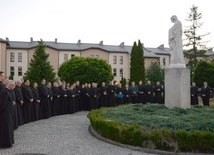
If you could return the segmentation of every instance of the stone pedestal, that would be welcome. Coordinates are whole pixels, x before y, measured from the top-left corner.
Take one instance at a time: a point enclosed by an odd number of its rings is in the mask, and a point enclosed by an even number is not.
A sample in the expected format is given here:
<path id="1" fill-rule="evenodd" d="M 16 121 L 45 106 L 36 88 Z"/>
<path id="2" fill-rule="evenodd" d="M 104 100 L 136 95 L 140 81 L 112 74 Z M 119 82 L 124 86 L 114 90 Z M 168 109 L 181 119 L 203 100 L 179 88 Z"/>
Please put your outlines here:
<path id="1" fill-rule="evenodd" d="M 190 108 L 190 70 L 185 68 L 168 68 L 166 69 L 165 70 L 165 106 L 169 108 L 178 107 L 185 109 Z"/>

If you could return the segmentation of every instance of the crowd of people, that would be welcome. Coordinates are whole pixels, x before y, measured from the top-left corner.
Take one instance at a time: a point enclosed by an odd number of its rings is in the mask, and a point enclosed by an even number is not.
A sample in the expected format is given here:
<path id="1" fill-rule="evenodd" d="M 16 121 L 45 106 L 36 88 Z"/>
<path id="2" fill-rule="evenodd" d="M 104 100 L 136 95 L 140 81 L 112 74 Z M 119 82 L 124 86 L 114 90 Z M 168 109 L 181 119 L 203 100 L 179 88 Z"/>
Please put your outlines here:
<path id="1" fill-rule="evenodd" d="M 79 80 L 72 84 L 64 82 L 54 82 L 52 87 L 52 84 L 44 79 L 42 80 L 40 85 L 38 87 L 38 83 L 32 83 L 32 86 L 29 80 L 25 80 L 23 84 L 20 80 L 15 82 L 5 77 L 4 73 L 0 71 L 0 147 L 8 148 L 14 144 L 14 131 L 21 125 L 42 119 L 46 119 L 52 116 L 67 114 L 72 114 L 79 111 L 88 111 L 102 107 L 109 107 L 131 103 L 155 103 L 164 104 L 164 90 L 158 81 L 154 87 L 151 83 L 149 80 L 144 86 L 141 80 L 137 86 L 133 81 L 130 86 L 127 84 L 124 89 L 121 84 L 116 85 L 110 82 L 107 87 L 104 81 L 98 89 L 97 83 L 85 83 L 80 86 Z M 200 90 L 204 105 L 209 105 L 209 89 L 207 82 L 205 82 L 204 87 Z M 198 96 L 199 92 L 193 81 L 191 89 L 191 104 L 198 104 Z"/>

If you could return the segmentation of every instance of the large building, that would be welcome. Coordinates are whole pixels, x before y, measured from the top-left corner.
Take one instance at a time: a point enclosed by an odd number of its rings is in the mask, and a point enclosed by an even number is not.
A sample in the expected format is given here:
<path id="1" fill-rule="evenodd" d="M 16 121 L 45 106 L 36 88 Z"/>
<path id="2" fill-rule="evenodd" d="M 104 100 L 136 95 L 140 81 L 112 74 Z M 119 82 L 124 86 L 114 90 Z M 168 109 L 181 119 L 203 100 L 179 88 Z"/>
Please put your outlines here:
<path id="1" fill-rule="evenodd" d="M 124 78 L 129 79 L 130 73 L 130 55 L 132 46 L 127 46 L 122 42 L 119 46 L 111 45 L 104 45 L 103 41 L 97 44 L 81 43 L 80 39 L 77 43 L 64 43 L 58 42 L 56 38 L 55 41 L 45 41 L 46 47 L 46 51 L 49 55 L 49 60 L 55 71 L 57 73 L 59 66 L 64 62 L 72 58 L 72 56 L 91 57 L 103 59 L 107 61 L 112 67 L 112 71 L 114 75 L 114 80 L 119 81 L 121 80 L 121 77 L 126 77 Z M 38 44 L 38 41 L 34 41 L 31 37 L 29 42 L 17 41 L 10 41 L 7 37 L 6 40 L 0 38 L 0 70 L 5 72 L 6 76 L 13 75 L 14 80 L 22 80 L 22 77 L 27 70 L 34 53 L 35 49 Z M 169 49 L 164 47 L 164 45 L 160 45 L 159 47 L 155 48 L 147 48 L 143 46 L 145 61 L 145 67 L 147 68 L 151 63 L 155 61 L 159 63 L 161 67 L 165 68 L 169 66 L 170 58 Z"/>

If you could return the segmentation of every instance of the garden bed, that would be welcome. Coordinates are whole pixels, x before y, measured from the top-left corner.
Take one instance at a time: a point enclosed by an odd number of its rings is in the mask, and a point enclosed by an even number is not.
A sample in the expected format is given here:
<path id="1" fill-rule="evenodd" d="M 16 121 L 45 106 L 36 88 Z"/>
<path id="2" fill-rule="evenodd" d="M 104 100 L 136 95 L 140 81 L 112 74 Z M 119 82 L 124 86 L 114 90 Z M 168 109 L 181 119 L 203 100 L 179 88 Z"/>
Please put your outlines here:
<path id="1" fill-rule="evenodd" d="M 153 149 L 168 150 L 166 151 L 181 152 L 183 151 L 188 152 L 193 152 L 214 153 L 214 109 L 208 107 L 200 106 L 193 106 L 190 110 L 185 110 L 180 108 L 168 109 L 164 105 L 156 104 L 129 104 L 111 108 L 103 108 L 96 110 L 91 111 L 88 116 L 91 122 L 92 127 L 99 133 L 103 136 L 110 139 L 121 143 Z"/>

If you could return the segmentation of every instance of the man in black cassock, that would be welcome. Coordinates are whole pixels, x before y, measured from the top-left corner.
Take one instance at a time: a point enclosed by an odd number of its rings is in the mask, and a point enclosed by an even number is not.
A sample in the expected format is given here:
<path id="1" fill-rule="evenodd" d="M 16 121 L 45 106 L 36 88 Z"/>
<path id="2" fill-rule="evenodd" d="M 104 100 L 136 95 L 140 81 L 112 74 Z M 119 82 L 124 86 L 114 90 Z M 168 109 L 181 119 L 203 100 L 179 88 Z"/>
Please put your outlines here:
<path id="1" fill-rule="evenodd" d="M 195 82 L 192 82 L 192 85 L 190 89 L 191 93 L 191 105 L 198 105 L 199 104 L 198 101 L 198 96 L 199 90 L 198 92 L 198 87 L 197 87 Z"/>
<path id="2" fill-rule="evenodd" d="M 162 94 L 163 90 L 162 85 L 161 87 L 159 80 L 156 84 L 155 88 L 154 86 L 155 99 L 155 103 L 163 104 L 163 99 Z"/>
<path id="3" fill-rule="evenodd" d="M 108 98 L 107 97 L 108 93 L 107 95 L 107 87 L 105 86 L 105 82 L 102 82 L 102 85 L 99 90 L 100 98 L 100 106 L 103 107 L 107 107 Z"/>
<path id="4" fill-rule="evenodd" d="M 76 87 L 75 85 L 76 95 L 76 100 L 78 107 L 78 111 L 82 111 L 82 107 L 81 98 L 81 91 L 80 82 L 78 81 L 76 81 Z"/>
<path id="5" fill-rule="evenodd" d="M 85 97 L 86 101 L 85 104 L 86 102 L 86 110 L 89 110 L 90 102 L 90 98 L 91 88 L 91 84 L 89 83 L 87 84 L 86 93 L 85 91 L 86 95 L 86 99 Z"/>
<path id="6" fill-rule="evenodd" d="M 24 124 L 23 113 L 23 103 L 24 103 L 23 99 L 23 95 L 21 89 L 22 82 L 21 81 L 17 81 L 16 83 L 16 87 L 14 89 L 16 97 L 17 108 L 18 120 L 18 124 L 19 126 Z"/>
<path id="7" fill-rule="evenodd" d="M 61 114 L 60 113 L 60 94 L 58 84 L 57 82 L 54 82 L 54 84 L 52 88 L 53 98 L 53 113 L 52 114 L 53 116 Z"/>
<path id="8" fill-rule="evenodd" d="M 10 80 L 7 83 L 6 87 L 1 90 L 0 97 L 0 148 L 11 148 L 14 143 L 14 138 L 13 121 L 13 102 L 11 94 L 11 90 L 13 90 L 15 86 L 15 85 L 14 81 Z"/>
<path id="9" fill-rule="evenodd" d="M 130 104 L 130 98 L 129 85 L 127 83 L 124 90 L 124 94 L 123 92 L 124 96 L 124 103 L 128 104 L 129 102 Z"/>
<path id="10" fill-rule="evenodd" d="M 144 93 L 145 89 L 142 81 L 139 81 L 138 90 L 138 102 L 141 103 L 145 103 L 145 97 Z"/>
<path id="11" fill-rule="evenodd" d="M 92 83 L 91 91 L 90 96 L 90 110 L 97 109 L 99 108 L 98 95 L 99 97 L 99 89 L 97 88 L 97 84 L 96 83 Z"/>
<path id="12" fill-rule="evenodd" d="M 50 117 L 53 113 L 53 93 L 51 87 L 51 82 L 47 82 L 48 94 L 49 97 L 48 98 L 49 102 L 48 102 L 50 109 Z"/>
<path id="13" fill-rule="evenodd" d="M 62 85 L 61 89 L 62 88 L 61 90 L 60 88 L 60 100 L 61 108 L 60 108 L 61 110 L 61 114 L 66 114 L 66 113 L 68 109 L 68 98 L 67 100 L 68 96 L 67 92 L 68 94 L 68 92 L 65 85 Z M 74 110 L 76 113 L 76 108 Z"/>
<path id="14" fill-rule="evenodd" d="M 129 90 L 131 98 L 131 102 L 133 103 L 137 103 L 138 95 L 138 91 L 139 91 L 137 86 L 136 86 L 134 81 L 133 80 L 131 87 L 130 85 Z"/>
<path id="15" fill-rule="evenodd" d="M 38 84 L 36 83 L 37 82 L 33 83 L 32 93 L 33 95 L 33 101 L 34 99 L 33 104 L 34 118 L 35 122 L 36 121 L 40 119 L 40 101 L 39 92 L 37 88 L 38 88 Z"/>
<path id="16" fill-rule="evenodd" d="M 153 101 L 153 86 L 151 85 L 151 81 L 147 81 L 147 85 L 145 86 L 145 90 L 146 102 L 148 103 L 152 103 Z"/>
<path id="17" fill-rule="evenodd" d="M 205 106 L 209 106 L 210 91 L 210 87 L 208 86 L 208 82 L 204 82 L 204 85 L 201 89 L 201 95 L 204 107 Z"/>
<path id="18" fill-rule="evenodd" d="M 18 127 L 18 117 L 17 110 L 16 99 L 15 90 L 14 92 L 15 84 L 14 87 L 11 91 L 11 95 L 13 102 L 13 123 L 14 129 L 15 131 Z"/>
<path id="19" fill-rule="evenodd" d="M 41 118 L 42 118 L 46 119 L 50 117 L 51 112 L 50 111 L 49 101 L 48 97 L 49 99 L 48 89 L 46 85 L 46 81 L 44 78 L 41 82 L 41 84 L 38 89 L 39 90 L 40 100 Z"/>
<path id="20" fill-rule="evenodd" d="M 2 82 L 3 81 L 5 77 L 4 72 L 0 71 L 0 94 L 1 92 L 5 86 L 4 85 Z"/>
<path id="21" fill-rule="evenodd" d="M 22 92 L 24 100 L 24 105 L 23 103 L 24 109 L 24 123 L 28 123 L 33 121 L 33 96 L 31 88 L 30 87 L 29 88 L 30 84 L 29 80 L 25 80 L 24 82 L 24 86 L 22 88 Z"/>
<path id="22" fill-rule="evenodd" d="M 108 102 L 107 106 L 116 106 L 115 97 L 116 88 L 113 84 L 111 80 L 107 88 L 108 98 Z"/>

